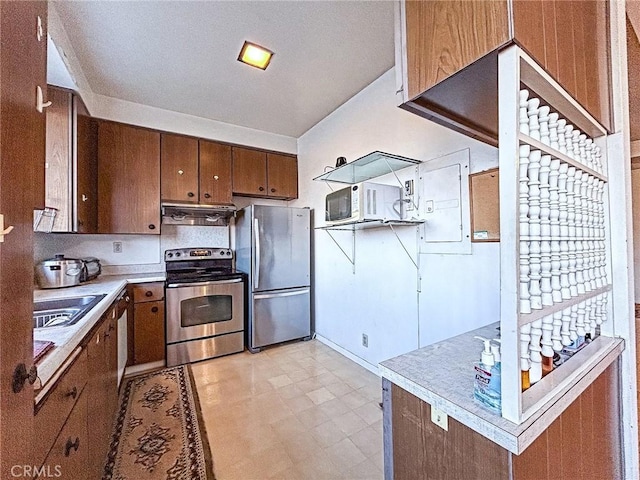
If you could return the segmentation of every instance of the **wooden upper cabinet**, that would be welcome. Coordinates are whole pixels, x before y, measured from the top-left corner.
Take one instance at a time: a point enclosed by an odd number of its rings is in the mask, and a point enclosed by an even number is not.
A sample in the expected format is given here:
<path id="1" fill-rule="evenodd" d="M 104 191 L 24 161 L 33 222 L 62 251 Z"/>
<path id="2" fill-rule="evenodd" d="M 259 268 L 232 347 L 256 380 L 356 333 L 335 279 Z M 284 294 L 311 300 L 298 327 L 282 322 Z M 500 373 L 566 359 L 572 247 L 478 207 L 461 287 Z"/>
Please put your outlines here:
<path id="1" fill-rule="evenodd" d="M 513 0 L 513 16 L 515 40 L 521 46 L 542 66 L 588 111 L 607 129 L 611 129 L 610 106 L 609 47 L 608 2 L 599 0 L 571 1 L 561 0 Z"/>
<path id="2" fill-rule="evenodd" d="M 285 199 L 297 198 L 298 194 L 297 181 L 297 158 L 292 156 L 284 155 L 237 147 L 232 147 L 233 163 L 233 194 L 270 198 Z"/>
<path id="3" fill-rule="evenodd" d="M 98 214 L 97 159 L 98 127 L 96 120 L 92 118 L 79 97 L 74 94 L 73 103 L 75 123 L 76 171 L 76 228 L 78 233 L 97 233 Z"/>
<path id="4" fill-rule="evenodd" d="M 607 129 L 611 130 L 608 1 L 596 0 L 571 1 L 567 0 L 513 0 L 511 10 L 506 0 L 468 1 L 422 1 L 404 0 L 401 5 L 401 43 L 396 47 L 397 63 L 402 68 L 401 107 L 488 143 L 497 144 L 497 56 L 500 48 L 515 41 L 544 68 L 595 118 Z"/>
<path id="5" fill-rule="evenodd" d="M 99 198 L 98 227 L 99 233 L 119 233 L 160 234 L 160 136 L 158 132 L 113 122 L 101 121 L 99 125 L 98 140 L 98 165 L 99 175 L 98 188 Z"/>
<path id="6" fill-rule="evenodd" d="M 290 198 L 298 198 L 298 191 L 297 158 L 289 156 L 267 153 L 268 194 L 273 197 Z"/>
<path id="7" fill-rule="evenodd" d="M 199 169 L 200 203 L 205 204 L 232 204 L 232 155 L 230 146 L 221 144 L 215 142 L 199 140 Z"/>
<path id="8" fill-rule="evenodd" d="M 46 140 L 45 205 L 57 209 L 52 231 L 61 232 L 95 233 L 97 229 L 97 125 L 90 116 L 80 97 L 65 89 L 48 86 L 48 97 L 52 104 L 45 110 L 47 122 Z"/>
<path id="9" fill-rule="evenodd" d="M 72 166 L 73 162 L 72 155 L 72 92 L 50 86 L 48 86 L 48 100 L 52 103 L 46 110 L 46 148 L 45 181 L 45 207 L 57 208 L 57 212 L 51 231 L 60 232 L 72 232 Z"/>
<path id="10" fill-rule="evenodd" d="M 408 87 L 408 96 L 413 98 L 505 43 L 509 40 L 508 1 L 502 0 L 466 1 L 468 0 L 419 1 L 407 0 L 405 4 L 406 12 L 406 36 Z"/>
<path id="11" fill-rule="evenodd" d="M 261 151 L 237 147 L 232 147 L 233 176 L 233 193 L 240 195 L 262 196 L 266 196 L 267 190 L 266 153 Z"/>
<path id="12" fill-rule="evenodd" d="M 172 134 L 164 133 L 161 136 L 161 200 L 167 202 L 177 202 L 198 203 L 199 199 L 198 192 L 198 139 Z"/>

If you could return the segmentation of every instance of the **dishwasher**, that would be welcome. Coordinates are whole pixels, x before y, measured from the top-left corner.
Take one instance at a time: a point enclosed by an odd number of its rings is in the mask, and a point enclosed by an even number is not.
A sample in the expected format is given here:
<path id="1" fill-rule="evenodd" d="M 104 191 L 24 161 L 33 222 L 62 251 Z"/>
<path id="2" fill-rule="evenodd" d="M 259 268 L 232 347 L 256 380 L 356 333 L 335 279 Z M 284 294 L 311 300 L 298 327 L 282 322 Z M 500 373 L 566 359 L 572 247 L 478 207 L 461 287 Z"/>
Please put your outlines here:
<path id="1" fill-rule="evenodd" d="M 117 374 L 118 387 L 119 389 L 123 377 L 128 358 L 127 323 L 127 312 L 130 301 L 130 297 L 125 289 L 119 296 L 117 300 Z"/>

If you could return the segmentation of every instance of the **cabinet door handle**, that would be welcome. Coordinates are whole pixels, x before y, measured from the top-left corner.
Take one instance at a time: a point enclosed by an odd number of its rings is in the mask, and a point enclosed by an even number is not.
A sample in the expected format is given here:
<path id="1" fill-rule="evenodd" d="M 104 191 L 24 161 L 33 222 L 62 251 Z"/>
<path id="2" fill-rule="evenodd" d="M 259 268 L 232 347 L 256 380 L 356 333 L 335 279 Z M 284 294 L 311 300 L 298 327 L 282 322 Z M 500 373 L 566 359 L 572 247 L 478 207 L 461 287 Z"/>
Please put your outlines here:
<path id="1" fill-rule="evenodd" d="M 208 198 L 207 199 L 211 197 L 212 196 L 208 193 L 205 193 L 204 196 L 204 198 Z"/>
<path id="2" fill-rule="evenodd" d="M 65 394 L 65 397 L 72 397 L 70 398 L 76 399 L 78 392 L 77 388 L 75 385 L 69 392 Z"/>
<path id="3" fill-rule="evenodd" d="M 151 291 L 146 291 L 145 294 L 146 297 L 151 297 L 153 296 L 153 292 Z"/>
<path id="4" fill-rule="evenodd" d="M 194 197 L 194 193 L 193 192 L 189 192 L 188 191 L 187 196 L 191 198 L 192 197 Z"/>
<path id="5" fill-rule="evenodd" d="M 155 306 L 151 308 L 151 312 L 153 313 L 157 313 L 158 311 L 158 307 Z"/>
<path id="6" fill-rule="evenodd" d="M 276 189 L 275 188 L 271 188 L 271 192 L 274 193 L 276 192 Z"/>
<path id="7" fill-rule="evenodd" d="M 147 227 L 151 230 L 153 230 L 157 227 L 153 224 L 151 224 Z"/>
<path id="8" fill-rule="evenodd" d="M 76 437 L 74 442 L 71 441 L 71 438 L 68 438 L 66 443 L 65 446 L 65 454 L 64 452 L 65 457 L 69 457 L 72 448 L 75 451 L 77 451 L 79 447 L 80 441 L 79 437 Z"/>
<path id="9" fill-rule="evenodd" d="M 265 190 L 264 187 L 260 186 L 259 189 L 259 191 L 264 191 Z"/>
<path id="10" fill-rule="evenodd" d="M 14 393 L 19 393 L 24 387 L 27 381 L 31 386 L 35 383 L 38 378 L 38 374 L 37 367 L 34 365 L 27 371 L 26 365 L 23 363 L 19 363 L 16 367 L 13 374 L 12 383 L 12 389 Z"/>

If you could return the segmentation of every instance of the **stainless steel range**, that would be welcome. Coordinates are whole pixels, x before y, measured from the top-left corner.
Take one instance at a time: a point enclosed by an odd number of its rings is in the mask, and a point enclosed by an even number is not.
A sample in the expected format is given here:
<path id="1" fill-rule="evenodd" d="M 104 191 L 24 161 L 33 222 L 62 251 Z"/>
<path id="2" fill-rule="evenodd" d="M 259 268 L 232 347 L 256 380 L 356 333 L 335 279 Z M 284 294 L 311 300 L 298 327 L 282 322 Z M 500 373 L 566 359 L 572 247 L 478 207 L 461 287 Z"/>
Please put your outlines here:
<path id="1" fill-rule="evenodd" d="M 220 248 L 191 248 L 165 250 L 166 274 L 166 350 L 167 366 L 173 366 L 242 351 L 244 350 L 244 326 L 245 322 L 244 299 L 244 274 L 235 271 L 233 250 Z"/>

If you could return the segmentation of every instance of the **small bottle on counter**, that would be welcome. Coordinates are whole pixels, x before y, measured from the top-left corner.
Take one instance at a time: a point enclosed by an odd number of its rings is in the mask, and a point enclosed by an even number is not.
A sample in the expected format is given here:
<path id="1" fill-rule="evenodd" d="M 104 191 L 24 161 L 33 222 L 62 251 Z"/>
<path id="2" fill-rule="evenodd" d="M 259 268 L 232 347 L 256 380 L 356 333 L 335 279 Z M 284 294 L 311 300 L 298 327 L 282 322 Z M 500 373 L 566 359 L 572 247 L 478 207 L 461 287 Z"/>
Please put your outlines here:
<path id="1" fill-rule="evenodd" d="M 495 357 L 492 351 L 491 341 L 483 337 L 476 336 L 475 338 L 484 342 L 484 349 L 481 355 L 481 361 L 474 363 L 475 380 L 474 383 L 474 399 L 493 412 L 501 415 L 501 388 L 500 367 L 496 365 Z"/>

